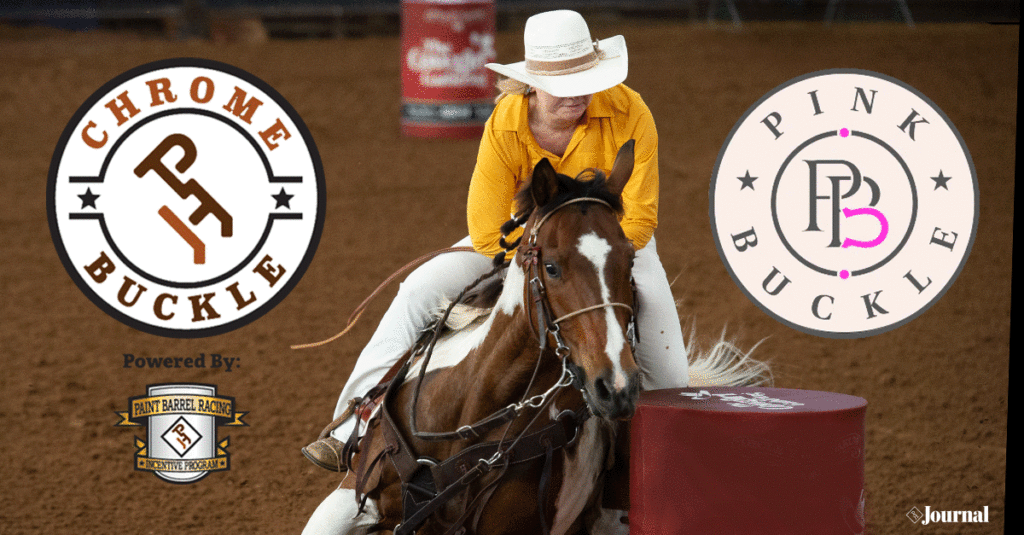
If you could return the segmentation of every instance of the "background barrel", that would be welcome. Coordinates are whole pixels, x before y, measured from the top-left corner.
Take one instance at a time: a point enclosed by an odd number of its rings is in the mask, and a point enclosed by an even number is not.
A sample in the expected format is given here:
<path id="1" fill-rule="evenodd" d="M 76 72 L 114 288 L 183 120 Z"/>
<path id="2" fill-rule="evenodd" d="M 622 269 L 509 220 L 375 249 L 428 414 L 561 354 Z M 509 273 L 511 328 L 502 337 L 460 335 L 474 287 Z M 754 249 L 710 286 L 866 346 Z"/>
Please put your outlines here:
<path id="1" fill-rule="evenodd" d="M 494 44 L 496 18 L 494 0 L 402 0 L 402 91 L 401 132 L 409 136 L 435 138 L 475 138 L 481 135 L 484 123 L 493 109 L 494 75 L 483 65 L 496 59 Z"/>

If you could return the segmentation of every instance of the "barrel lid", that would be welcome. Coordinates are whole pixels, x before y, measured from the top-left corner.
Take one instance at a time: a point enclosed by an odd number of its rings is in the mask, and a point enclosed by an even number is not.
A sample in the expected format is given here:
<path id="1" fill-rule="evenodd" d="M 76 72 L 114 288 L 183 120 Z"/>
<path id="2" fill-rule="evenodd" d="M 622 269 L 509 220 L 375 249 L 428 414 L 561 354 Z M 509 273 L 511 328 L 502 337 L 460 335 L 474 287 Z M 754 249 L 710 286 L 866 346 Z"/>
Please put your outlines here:
<path id="1" fill-rule="evenodd" d="M 637 411 L 647 407 L 660 407 L 713 412 L 737 412 L 814 413 L 842 411 L 865 408 L 868 402 L 860 397 L 837 393 L 795 389 L 756 387 L 690 387 L 647 391 L 641 392 Z"/>

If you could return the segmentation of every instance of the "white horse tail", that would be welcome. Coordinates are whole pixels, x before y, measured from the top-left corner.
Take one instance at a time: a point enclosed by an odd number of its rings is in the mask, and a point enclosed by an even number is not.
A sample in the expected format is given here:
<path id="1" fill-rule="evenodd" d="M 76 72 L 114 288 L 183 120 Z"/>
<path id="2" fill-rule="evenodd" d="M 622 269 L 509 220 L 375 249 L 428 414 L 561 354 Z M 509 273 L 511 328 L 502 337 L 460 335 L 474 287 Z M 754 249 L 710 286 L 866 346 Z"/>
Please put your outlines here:
<path id="1" fill-rule="evenodd" d="M 754 359 L 750 356 L 761 342 L 759 342 L 746 353 L 730 341 L 725 339 L 725 330 L 709 351 L 697 353 L 689 362 L 689 387 L 710 386 L 773 386 L 773 378 L 769 363 Z M 689 341 L 693 342 L 693 329 Z"/>

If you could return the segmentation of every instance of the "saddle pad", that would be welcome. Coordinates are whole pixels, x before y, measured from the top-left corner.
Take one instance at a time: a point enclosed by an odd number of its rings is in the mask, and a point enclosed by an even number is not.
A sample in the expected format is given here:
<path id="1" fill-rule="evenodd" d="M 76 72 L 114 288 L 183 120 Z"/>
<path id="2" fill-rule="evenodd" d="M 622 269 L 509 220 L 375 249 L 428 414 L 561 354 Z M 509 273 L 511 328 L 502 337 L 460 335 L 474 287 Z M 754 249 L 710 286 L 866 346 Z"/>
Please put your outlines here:
<path id="1" fill-rule="evenodd" d="M 749 387 L 701 387 L 642 392 L 631 427 L 630 507 L 630 535 L 741 534 L 860 534 L 864 532 L 864 439 L 866 400 L 850 395 L 802 390 Z"/>

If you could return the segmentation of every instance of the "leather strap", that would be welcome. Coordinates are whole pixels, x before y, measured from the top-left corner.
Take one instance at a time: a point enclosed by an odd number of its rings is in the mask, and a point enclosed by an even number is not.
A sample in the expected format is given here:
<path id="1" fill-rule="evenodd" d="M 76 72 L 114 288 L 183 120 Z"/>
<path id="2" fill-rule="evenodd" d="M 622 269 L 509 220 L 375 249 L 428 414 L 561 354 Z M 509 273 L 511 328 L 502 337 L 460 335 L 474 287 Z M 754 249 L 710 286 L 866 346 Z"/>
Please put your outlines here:
<path id="1" fill-rule="evenodd" d="M 420 467 L 413 452 L 398 429 L 388 407 L 398 391 L 398 386 L 403 382 L 409 366 L 408 360 L 387 388 L 380 412 L 381 426 L 381 432 L 387 446 L 390 450 L 389 457 L 403 482 L 411 481 Z"/>
<path id="2" fill-rule="evenodd" d="M 489 472 L 491 468 L 482 460 L 454 484 L 443 490 L 433 499 L 411 515 L 407 515 L 401 524 L 395 528 L 394 535 L 411 535 L 431 515 L 442 505 L 466 488 L 474 481 L 484 474 Z"/>
<path id="3" fill-rule="evenodd" d="M 543 442 L 549 442 L 557 449 L 572 443 L 579 431 L 579 427 L 590 417 L 589 409 L 585 407 L 574 412 L 565 411 L 557 418 L 534 432 L 524 436 L 510 449 L 502 453 L 510 459 L 510 465 L 516 465 L 534 460 L 544 456 L 546 447 Z M 492 441 L 470 446 L 431 469 L 439 488 L 445 488 L 456 481 L 479 461 L 489 459 L 498 451 L 500 441 Z"/>
<path id="4" fill-rule="evenodd" d="M 464 525 L 475 509 L 476 511 L 474 525 L 478 524 L 480 514 L 493 494 L 508 468 L 508 464 L 505 463 L 496 477 L 482 489 L 464 509 L 463 514 L 446 530 L 445 535 L 460 535 L 465 534 L 466 530 Z"/>
<path id="5" fill-rule="evenodd" d="M 320 438 L 323 438 L 348 418 L 354 414 L 369 425 L 370 417 L 374 409 L 383 398 L 394 379 L 405 365 L 411 362 L 412 356 L 416 354 L 415 346 L 396 361 L 377 385 L 369 390 L 365 396 L 356 398 L 350 401 L 348 406 L 344 412 L 321 432 Z M 352 433 L 343 448 L 342 460 L 350 470 L 351 460 L 355 453 L 360 452 L 360 443 L 363 438 L 358 435 L 359 425 L 358 419 Z"/>
<path id="6" fill-rule="evenodd" d="M 357 497 L 361 496 L 358 501 L 358 513 L 360 514 L 364 512 L 366 502 L 369 497 L 365 487 L 369 480 L 375 467 L 384 456 L 389 453 L 389 449 L 385 446 L 374 458 L 367 466 L 366 462 L 367 456 L 361 457 L 360 470 L 361 470 L 355 485 L 355 491 Z"/>
<path id="7" fill-rule="evenodd" d="M 517 414 L 515 407 L 510 405 L 473 424 L 463 426 L 452 432 L 433 432 L 419 431 L 416 437 L 428 441 L 443 441 L 466 440 L 479 438 L 483 436 L 488 432 L 501 426 L 509 422 L 515 418 Z"/>

